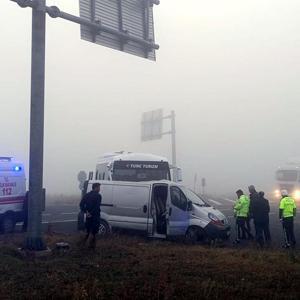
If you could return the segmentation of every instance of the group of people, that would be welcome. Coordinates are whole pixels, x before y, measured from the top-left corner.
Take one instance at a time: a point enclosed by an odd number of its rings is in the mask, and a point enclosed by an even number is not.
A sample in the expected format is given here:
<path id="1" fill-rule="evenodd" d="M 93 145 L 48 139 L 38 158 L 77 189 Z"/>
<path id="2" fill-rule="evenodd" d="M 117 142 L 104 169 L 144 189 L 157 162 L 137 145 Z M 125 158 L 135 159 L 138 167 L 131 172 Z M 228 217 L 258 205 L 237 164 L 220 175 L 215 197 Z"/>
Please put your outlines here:
<path id="1" fill-rule="evenodd" d="M 236 193 L 238 198 L 234 206 L 234 213 L 236 220 L 236 236 L 235 243 L 239 243 L 243 240 L 253 240 L 254 238 L 251 228 L 251 220 L 253 219 L 255 230 L 255 239 L 262 248 L 265 244 L 270 245 L 271 241 L 271 237 L 269 225 L 269 219 L 270 207 L 269 202 L 265 197 L 264 192 L 257 192 L 254 186 L 249 186 L 249 196 L 245 195 L 243 191 L 239 189 Z M 86 235 L 83 241 L 85 244 L 91 237 L 90 244 L 91 249 L 96 247 L 96 236 L 99 231 L 100 219 L 100 208 L 102 199 L 100 193 L 100 183 L 94 183 L 92 187 L 92 191 L 86 194 L 82 199 L 80 205 L 81 211 L 86 214 L 85 229 L 86 227 Z M 281 193 L 282 197 L 280 201 L 279 210 L 279 218 L 283 227 L 285 236 L 284 248 L 294 247 L 296 243 L 294 232 L 294 218 L 296 215 L 296 201 L 290 196 L 286 190 L 282 190 Z"/>
<path id="2" fill-rule="evenodd" d="M 236 220 L 236 236 L 235 243 L 238 244 L 243 240 L 254 240 L 251 229 L 251 220 L 253 219 L 255 230 L 255 238 L 258 244 L 262 247 L 265 245 L 270 245 L 271 241 L 271 237 L 269 225 L 269 219 L 270 207 L 269 202 L 265 197 L 264 192 L 257 192 L 254 186 L 252 184 L 249 188 L 249 196 L 245 195 L 243 191 L 239 189 L 236 193 L 238 198 L 234 206 L 234 213 Z M 285 241 L 283 247 L 287 248 L 295 246 L 296 242 L 294 232 L 294 218 L 296 215 L 296 201 L 290 196 L 286 190 L 281 190 L 281 198 L 279 208 L 279 218 L 282 224 L 284 232 L 284 239 Z"/>

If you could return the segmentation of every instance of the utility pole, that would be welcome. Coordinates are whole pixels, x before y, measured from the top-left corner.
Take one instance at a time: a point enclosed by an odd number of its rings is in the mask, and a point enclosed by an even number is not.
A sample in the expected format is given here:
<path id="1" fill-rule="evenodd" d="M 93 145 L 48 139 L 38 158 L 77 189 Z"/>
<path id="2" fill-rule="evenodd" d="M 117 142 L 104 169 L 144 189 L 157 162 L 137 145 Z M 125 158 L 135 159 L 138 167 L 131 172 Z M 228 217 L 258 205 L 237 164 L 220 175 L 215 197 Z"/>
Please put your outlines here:
<path id="1" fill-rule="evenodd" d="M 203 177 L 201 181 L 202 193 L 203 197 L 205 194 L 205 190 L 206 182 L 206 178 Z"/>
<path id="2" fill-rule="evenodd" d="M 45 197 L 43 187 L 43 159 L 44 137 L 44 101 L 45 79 L 45 34 L 46 4 L 46 0 L 37 0 L 32 10 L 32 42 L 31 65 L 31 101 L 30 124 L 30 155 L 29 159 L 30 163 L 29 174 L 29 187 L 28 232 L 26 242 L 26 248 L 28 249 L 37 251 L 44 250 L 46 247 L 42 237 L 42 210 Z"/>
<path id="3" fill-rule="evenodd" d="M 197 173 L 195 173 L 194 178 L 194 191 L 196 194 L 197 180 L 198 176 Z"/>
<path id="4" fill-rule="evenodd" d="M 43 163 L 44 141 L 44 105 L 45 83 L 45 56 L 46 14 L 53 18 L 61 18 L 74 23 L 81 25 L 81 38 L 90 42 L 94 42 L 98 44 L 152 60 L 156 60 L 155 50 L 159 49 L 159 45 L 154 43 L 154 38 L 150 39 L 149 36 L 154 36 L 153 15 L 153 4 L 159 5 L 159 0 L 151 0 L 147 6 L 142 5 L 141 1 L 131 0 L 124 1 L 116 0 L 109 0 L 116 5 L 107 6 L 106 0 L 80 0 L 80 17 L 61 11 L 57 6 L 46 6 L 46 0 L 9 0 L 17 3 L 20 7 L 24 8 L 28 7 L 32 8 L 32 42 L 31 65 L 31 100 L 30 123 L 29 185 L 28 218 L 28 231 L 25 243 L 26 249 L 31 250 L 38 251 L 46 249 L 42 233 L 42 211 L 45 206 L 45 191 L 43 188 Z M 141 38 L 139 32 L 142 31 L 145 33 L 145 37 Z M 143 19 L 144 23 L 136 22 L 136 19 Z M 96 11 L 96 7 L 101 5 L 102 9 Z M 115 23 L 119 24 L 119 29 L 115 29 Z M 126 28 L 134 29 L 130 34 Z M 124 10 L 121 9 L 123 4 Z M 102 33 L 105 33 L 104 38 Z"/>
<path id="5" fill-rule="evenodd" d="M 150 111 L 143 113 L 142 120 L 142 141 L 149 141 L 161 139 L 165 135 L 171 135 L 171 151 L 173 172 L 173 181 L 177 182 L 178 180 L 177 156 L 176 151 L 176 131 L 175 112 L 173 109 L 169 115 L 163 116 L 163 109 L 157 109 L 159 110 Z M 163 120 L 170 120 L 170 130 L 166 132 L 163 132 Z"/>

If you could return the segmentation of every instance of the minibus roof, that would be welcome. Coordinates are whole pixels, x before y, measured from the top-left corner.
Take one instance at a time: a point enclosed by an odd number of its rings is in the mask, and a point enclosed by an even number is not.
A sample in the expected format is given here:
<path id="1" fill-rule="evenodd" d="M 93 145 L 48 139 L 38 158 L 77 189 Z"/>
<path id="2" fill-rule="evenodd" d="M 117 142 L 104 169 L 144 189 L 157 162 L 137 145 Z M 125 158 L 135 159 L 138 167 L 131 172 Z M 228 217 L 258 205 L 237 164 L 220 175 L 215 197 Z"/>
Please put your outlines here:
<path id="1" fill-rule="evenodd" d="M 118 160 L 127 161 L 149 161 L 164 162 L 168 162 L 168 159 L 164 157 L 152 154 L 144 153 L 123 152 L 115 152 L 113 153 L 109 153 L 105 154 L 101 157 L 99 157 L 98 162 L 98 164 L 109 162 L 118 161 Z"/>

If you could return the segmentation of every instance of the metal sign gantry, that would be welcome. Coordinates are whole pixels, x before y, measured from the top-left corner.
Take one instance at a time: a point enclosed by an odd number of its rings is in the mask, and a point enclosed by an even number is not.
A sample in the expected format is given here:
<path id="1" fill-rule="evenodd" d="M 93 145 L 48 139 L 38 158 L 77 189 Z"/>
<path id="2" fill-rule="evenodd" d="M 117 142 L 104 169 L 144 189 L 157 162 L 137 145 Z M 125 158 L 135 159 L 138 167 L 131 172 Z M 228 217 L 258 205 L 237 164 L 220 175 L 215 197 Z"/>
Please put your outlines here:
<path id="1" fill-rule="evenodd" d="M 32 42 L 31 65 L 31 100 L 30 123 L 29 187 L 28 231 L 25 245 L 25 249 L 37 251 L 47 249 L 43 239 L 42 228 L 42 211 L 45 204 L 45 189 L 43 189 L 44 117 L 45 64 L 46 15 L 47 14 L 53 18 L 61 18 L 81 25 L 83 39 L 89 40 L 87 29 L 92 35 L 92 41 L 106 46 L 101 37 L 105 35 L 112 39 L 116 39 L 120 46 L 120 50 L 136 55 L 155 60 L 155 50 L 160 47 L 154 42 L 154 32 L 152 35 L 153 19 L 148 15 L 152 13 L 152 5 L 160 2 L 156 0 L 89 0 L 91 4 L 91 11 L 86 15 L 82 12 L 83 17 L 75 16 L 62 11 L 57 6 L 46 6 L 46 0 L 9 0 L 17 3 L 21 7 L 32 7 Z M 118 9 L 122 9 L 123 2 L 127 5 L 126 8 L 128 16 L 130 16 L 130 9 L 135 10 L 136 6 L 133 4 L 139 4 L 136 12 L 144 22 L 134 25 L 134 22 L 126 21 L 120 18 L 120 10 L 118 10 L 118 22 L 129 25 L 128 30 L 121 26 L 117 27 L 106 25 L 104 15 L 100 19 L 96 19 L 101 10 L 99 10 L 100 5 L 105 4 L 105 1 L 108 6 L 109 2 L 118 4 Z M 82 6 L 88 0 L 80 0 Z M 151 21 L 146 27 L 146 20 Z M 137 1 L 143 2 L 143 6 L 141 6 Z M 141 25 L 144 31 L 139 30 Z M 130 44 L 130 47 L 125 45 Z"/>
<path id="2" fill-rule="evenodd" d="M 141 129 L 141 138 L 142 142 L 145 142 L 160 139 L 165 135 L 171 135 L 171 142 L 172 158 L 173 176 L 173 180 L 176 181 L 178 180 L 177 162 L 176 139 L 176 130 L 175 111 L 172 110 L 170 115 L 164 116 L 162 109 L 144 112 L 142 116 Z M 167 132 L 163 132 L 163 120 L 170 119 L 171 123 L 171 129 Z"/>
<path id="3" fill-rule="evenodd" d="M 156 48 L 153 44 L 154 40 L 153 1 L 147 0 L 80 0 L 80 17 L 84 19 L 104 26 L 115 31 L 112 32 L 106 31 L 98 32 L 85 25 L 81 25 L 81 35 L 82 39 L 111 48 L 152 60 L 156 60 L 155 52 Z M 122 33 L 126 35 L 116 36 L 115 32 Z M 126 34 L 131 36 L 131 40 L 127 39 Z"/>

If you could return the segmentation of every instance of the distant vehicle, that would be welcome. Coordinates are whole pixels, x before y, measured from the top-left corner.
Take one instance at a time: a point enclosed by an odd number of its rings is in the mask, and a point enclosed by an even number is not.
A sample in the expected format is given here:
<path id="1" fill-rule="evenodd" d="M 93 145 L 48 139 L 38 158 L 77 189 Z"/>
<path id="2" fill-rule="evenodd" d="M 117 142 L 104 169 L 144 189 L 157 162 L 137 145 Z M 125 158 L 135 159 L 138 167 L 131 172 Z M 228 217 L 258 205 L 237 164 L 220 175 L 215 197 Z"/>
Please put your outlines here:
<path id="1" fill-rule="evenodd" d="M 15 161 L 10 157 L 0 157 L 0 228 L 3 233 L 8 233 L 13 231 L 17 222 L 23 221 L 23 205 L 26 193 L 26 182 L 24 168 L 23 164 Z"/>
<path id="2" fill-rule="evenodd" d="M 127 229 L 140 231 L 145 233 L 149 237 L 163 238 L 185 236 L 187 240 L 194 242 L 199 240 L 216 239 L 228 239 L 230 235 L 230 227 L 227 218 L 219 211 L 207 204 L 204 200 L 187 188 L 174 182 L 166 181 L 138 182 L 125 182 L 90 180 L 85 185 L 84 194 L 90 191 L 93 183 L 98 182 L 101 184 L 102 205 L 100 233 L 105 234 L 112 228 Z"/>
<path id="3" fill-rule="evenodd" d="M 139 182 L 143 181 L 164 180 L 172 180 L 171 171 L 176 167 L 171 166 L 166 158 L 151 154 L 127 152 L 122 151 L 120 152 L 115 152 L 106 154 L 99 158 L 96 168 L 95 179 L 99 180 L 118 181 Z M 181 169 L 176 168 L 178 181 L 182 181 Z"/>
<path id="4" fill-rule="evenodd" d="M 275 194 L 276 198 L 280 198 L 280 190 L 287 190 L 289 194 L 293 197 L 298 200 L 300 200 L 300 161 L 299 163 L 295 161 L 290 161 L 284 166 L 279 168 L 276 172 L 276 187 Z"/>

